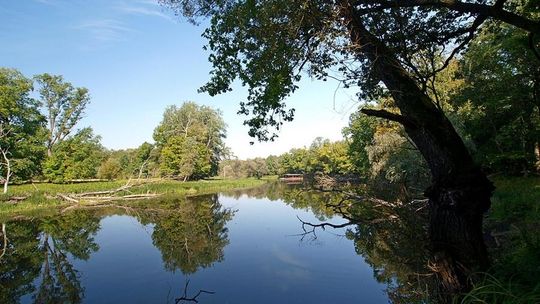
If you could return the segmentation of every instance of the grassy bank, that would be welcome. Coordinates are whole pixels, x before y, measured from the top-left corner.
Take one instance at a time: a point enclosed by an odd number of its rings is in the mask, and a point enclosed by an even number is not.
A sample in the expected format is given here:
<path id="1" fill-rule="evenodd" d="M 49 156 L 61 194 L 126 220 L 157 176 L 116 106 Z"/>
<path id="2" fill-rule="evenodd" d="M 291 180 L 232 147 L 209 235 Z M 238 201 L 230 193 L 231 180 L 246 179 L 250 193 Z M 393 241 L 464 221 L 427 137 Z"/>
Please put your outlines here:
<path id="1" fill-rule="evenodd" d="M 70 203 L 57 198 L 57 194 L 74 194 L 99 191 L 104 191 L 117 189 L 125 185 L 129 181 L 123 180 L 118 181 L 81 183 L 69 184 L 53 184 L 47 183 L 16 185 L 10 186 L 8 194 L 4 194 L 0 195 L 0 218 L 7 216 L 11 216 L 20 214 L 37 213 L 51 208 L 69 205 Z M 235 189 L 249 188 L 261 185 L 267 182 L 270 179 L 261 179 L 248 178 L 244 179 L 213 179 L 196 181 L 180 182 L 182 181 L 159 179 L 149 180 L 142 184 L 134 186 L 123 192 L 131 194 L 140 194 L 153 193 L 178 195 L 183 196 L 205 194 Z M 16 200 L 22 197 L 27 197 L 23 200 L 18 201 Z M 132 183 L 136 184 L 135 180 Z"/>
<path id="2" fill-rule="evenodd" d="M 486 221 L 486 230 L 490 232 L 492 238 L 490 242 L 490 253 L 492 260 L 492 267 L 488 273 L 482 274 L 483 278 L 465 298 L 463 303 L 540 303 L 540 177 L 498 177 L 493 179 L 497 188 L 493 196 L 492 207 L 488 214 Z"/>

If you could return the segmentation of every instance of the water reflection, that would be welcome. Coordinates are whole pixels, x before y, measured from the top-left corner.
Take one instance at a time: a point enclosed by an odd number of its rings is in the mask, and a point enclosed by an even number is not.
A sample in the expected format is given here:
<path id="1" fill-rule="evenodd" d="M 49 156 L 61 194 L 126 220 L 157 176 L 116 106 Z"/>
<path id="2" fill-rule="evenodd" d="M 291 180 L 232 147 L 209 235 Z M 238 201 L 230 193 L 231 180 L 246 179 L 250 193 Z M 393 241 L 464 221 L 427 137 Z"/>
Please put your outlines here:
<path id="1" fill-rule="evenodd" d="M 172 211 L 154 218 L 155 227 L 152 236 L 153 243 L 161 252 L 165 269 L 169 271 L 179 270 L 185 274 L 195 273 L 198 269 L 210 267 L 213 263 L 222 261 L 224 257 L 223 250 L 228 243 L 226 223 L 232 219 L 233 213 L 230 209 L 223 209 L 218 200 L 218 196 L 215 194 L 190 198 L 182 202 L 176 198 L 176 204 Z"/>
<path id="2" fill-rule="evenodd" d="M 91 253 L 98 250 L 99 246 L 92 240 L 99 228 L 99 219 L 83 212 L 74 212 L 65 216 L 53 218 L 34 219 L 33 221 L 17 221 L 6 225 L 6 236 L 9 230 L 9 240 L 4 259 L 0 261 L 0 298 L 2 303 L 10 303 L 15 302 L 24 294 L 33 293 L 33 298 L 36 303 L 79 303 L 84 295 L 84 290 L 79 280 L 79 274 L 69 261 L 68 254 L 77 259 L 87 260 Z"/>
<path id="3" fill-rule="evenodd" d="M 169 271 L 179 270 L 185 274 L 191 274 L 202 268 L 210 267 L 214 263 L 224 259 L 223 248 L 228 244 L 226 223 L 233 217 L 233 210 L 223 208 L 218 201 L 218 194 L 184 199 L 171 197 L 158 201 L 152 202 L 152 209 L 145 206 L 136 206 L 125 208 L 116 208 L 112 207 L 101 210 L 77 210 L 61 215 L 50 217 L 26 219 L 19 219 L 4 224 L 8 241 L 3 256 L 0 260 L 0 303 L 16 303 L 23 295 L 30 295 L 33 303 L 80 303 L 84 296 L 84 289 L 81 284 L 79 271 L 73 266 L 73 260 L 86 261 L 91 255 L 99 250 L 99 246 L 93 239 L 100 229 L 100 220 L 112 214 L 130 213 L 144 225 L 153 224 L 152 238 L 153 244 L 161 252 L 164 268 Z"/>
<path id="4" fill-rule="evenodd" d="M 0 303 L 68 303 L 114 301 L 105 290 L 101 296 L 95 290 L 104 290 L 109 283 L 91 283 L 110 275 L 110 265 L 125 264 L 125 269 L 117 281 L 125 281 L 124 290 L 133 290 L 135 295 L 115 299 L 124 302 L 133 298 L 145 302 L 136 288 L 146 288 L 147 302 L 180 302 L 195 298 L 197 291 L 219 291 L 216 295 L 199 297 L 208 303 L 243 302 L 274 303 L 280 299 L 290 303 L 321 302 L 346 302 L 361 297 L 370 302 L 406 303 L 435 301 L 429 295 L 434 293 L 436 286 L 428 266 L 425 229 L 422 224 L 423 210 L 420 204 L 386 206 L 384 201 L 359 201 L 358 197 L 366 193 L 342 193 L 313 191 L 301 185 L 290 186 L 279 183 L 270 183 L 258 188 L 189 198 L 167 197 L 116 208 L 112 207 L 73 211 L 53 216 L 24 220 L 20 219 L 5 223 L 9 240 L 5 255 L 0 260 Z M 320 243 L 310 244 L 308 248 L 298 247 L 298 243 L 310 230 L 302 234 L 302 223 L 296 219 L 297 215 L 315 225 L 325 221 L 346 227 L 324 235 Z M 140 232 L 130 232 L 141 243 L 122 248 L 113 232 L 129 228 L 132 222 L 138 223 L 148 234 L 148 243 Z M 361 274 L 364 261 L 372 268 L 371 278 L 386 286 L 386 297 L 377 296 L 377 287 Z M 180 273 L 164 293 L 161 289 L 168 278 L 160 269 L 170 274 Z M 131 280 L 139 271 L 144 281 Z M 365 260 L 350 257 L 353 250 Z M 338 234 L 349 240 L 348 245 L 340 241 Z M 157 263 L 152 254 L 156 249 L 159 256 Z M 145 266 L 135 270 L 132 265 L 141 265 L 142 260 Z M 193 287 L 183 286 L 191 278 Z M 314 226 L 312 232 L 321 231 L 321 226 Z M 302 236 L 290 238 L 296 232 Z"/>
<path id="5" fill-rule="evenodd" d="M 313 189 L 310 185 L 297 185 L 292 187 L 279 182 L 241 192 L 233 192 L 229 194 L 238 198 L 244 195 L 257 198 L 267 197 L 273 200 L 281 200 L 296 209 L 307 209 L 314 213 L 320 222 L 306 222 L 299 218 L 299 231 L 297 235 L 300 241 L 316 240 L 318 230 L 347 227 L 345 237 L 354 243 L 355 252 L 363 257 L 373 270 L 374 279 L 387 286 L 386 291 L 390 301 L 394 303 L 413 303 L 442 302 L 446 299 L 441 297 L 441 292 L 434 270 L 430 267 L 428 237 L 426 232 L 427 216 L 423 201 L 412 200 L 397 189 L 391 189 L 381 196 L 385 200 L 373 198 L 373 189 L 356 187 L 337 191 L 322 191 Z M 343 220 L 337 221 L 326 221 L 338 215 Z M 413 201 L 404 205 L 402 201 Z"/>

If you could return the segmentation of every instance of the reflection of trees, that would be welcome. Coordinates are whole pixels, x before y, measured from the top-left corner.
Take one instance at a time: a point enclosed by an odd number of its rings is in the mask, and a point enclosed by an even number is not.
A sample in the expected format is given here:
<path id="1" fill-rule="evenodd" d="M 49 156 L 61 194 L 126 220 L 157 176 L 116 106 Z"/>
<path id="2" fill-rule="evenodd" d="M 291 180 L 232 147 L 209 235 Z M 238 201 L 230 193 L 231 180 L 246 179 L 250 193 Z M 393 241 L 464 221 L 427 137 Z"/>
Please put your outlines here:
<path id="1" fill-rule="evenodd" d="M 389 297 L 394 303 L 414 303 L 427 301 L 429 296 L 433 296 L 432 292 L 436 292 L 435 276 L 429 267 L 429 244 L 423 223 L 424 219 L 415 212 L 411 205 L 406 206 L 400 205 L 391 207 L 383 206 L 363 205 L 357 204 L 348 209 L 354 222 L 360 222 L 347 230 L 346 236 L 354 242 L 356 252 L 364 257 L 366 262 L 373 268 L 375 278 L 380 282 L 386 284 Z"/>
<path id="2" fill-rule="evenodd" d="M 267 183 L 257 187 L 252 188 L 225 192 L 226 195 L 231 196 L 237 199 L 246 194 L 248 197 L 260 199 L 268 199 L 272 201 L 276 201 L 280 200 L 296 209 L 300 209 L 309 210 L 317 216 L 321 221 L 331 216 L 335 213 L 328 205 L 329 202 L 334 202 L 340 198 L 333 193 L 325 193 L 313 190 L 312 188 L 307 185 L 299 184 L 295 185 L 291 185 L 281 182 L 273 182 L 271 183 Z"/>
<path id="3" fill-rule="evenodd" d="M 364 257 L 366 262 L 373 268 L 375 278 L 380 282 L 386 284 L 389 297 L 394 303 L 412 303 L 439 300 L 433 298 L 438 292 L 434 273 L 429 267 L 429 243 L 426 236 L 424 202 L 414 201 L 410 204 L 403 204 L 398 201 L 392 202 L 344 192 L 329 192 L 311 191 L 296 187 L 278 186 L 272 189 L 281 191 L 279 198 L 294 208 L 309 209 L 322 221 L 336 215 L 343 217 L 348 222 L 338 221 L 334 223 L 313 223 L 301 222 L 304 233 L 299 234 L 304 239 L 306 235 L 311 234 L 314 238 L 317 229 L 347 227 L 346 237 L 354 242 L 356 252 Z"/>
<path id="4" fill-rule="evenodd" d="M 207 268 L 217 261 L 222 261 L 224 257 L 223 250 L 228 243 L 226 223 L 232 218 L 232 211 L 222 208 L 217 195 L 209 195 L 190 198 L 178 202 L 172 213 L 168 212 L 156 218 L 154 230 L 152 237 L 154 245 L 161 251 L 165 267 L 169 271 L 181 270 L 185 274 L 195 273 L 199 268 Z"/>
<path id="5" fill-rule="evenodd" d="M 37 219 L 30 221 L 17 221 L 6 224 L 9 229 L 9 244 L 5 256 L 0 262 L 0 303 L 6 303 L 17 302 L 22 295 L 36 292 L 33 297 L 36 303 L 79 303 L 83 297 L 83 289 L 79 281 L 79 275 L 70 262 L 68 254 L 75 258 L 85 260 L 89 258 L 91 253 L 99 249 L 93 238 L 99 228 L 99 218 L 95 217 L 87 212 L 73 212 L 64 216 L 51 218 Z M 36 278 L 39 285 L 36 289 L 33 284 Z"/>
<path id="6" fill-rule="evenodd" d="M 5 254 L 0 261 L 0 303 L 16 303 L 20 297 L 34 291 L 33 280 L 39 275 L 41 266 L 42 254 L 37 248 L 39 248 L 39 230 L 37 225 L 29 221 L 20 221 L 10 226 L 10 222 L 6 224 L 6 232 L 9 239 Z"/>

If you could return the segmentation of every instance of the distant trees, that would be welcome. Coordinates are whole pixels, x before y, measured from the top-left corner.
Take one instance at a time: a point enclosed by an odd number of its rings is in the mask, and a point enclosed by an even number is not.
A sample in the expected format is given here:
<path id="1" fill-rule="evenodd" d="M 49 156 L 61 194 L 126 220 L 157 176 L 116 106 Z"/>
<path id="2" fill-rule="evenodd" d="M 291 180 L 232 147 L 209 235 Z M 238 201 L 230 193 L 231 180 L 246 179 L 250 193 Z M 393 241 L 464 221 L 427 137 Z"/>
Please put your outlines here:
<path id="1" fill-rule="evenodd" d="M 127 149 L 111 151 L 106 151 L 104 160 L 100 166 L 97 175 L 98 178 L 106 179 L 129 178 L 145 178 L 157 175 L 159 170 L 159 164 L 158 162 L 159 156 L 156 152 L 155 146 L 149 143 L 145 142 L 135 149 Z"/>
<path id="2" fill-rule="evenodd" d="M 48 123 L 47 150 L 48 156 L 52 155 L 53 146 L 62 141 L 71 133 L 74 127 L 81 119 L 85 109 L 90 100 L 89 94 L 87 88 L 76 88 L 70 83 L 64 81 L 62 76 L 52 75 L 45 73 L 34 77 L 40 87 L 39 92 L 42 105 L 45 110 L 45 114 Z"/>
<path id="3" fill-rule="evenodd" d="M 279 175 L 289 173 L 311 174 L 320 173 L 331 175 L 346 175 L 355 173 L 356 170 L 348 155 L 348 143 L 345 141 L 339 141 L 333 142 L 320 138 L 316 138 L 309 148 L 293 148 L 288 152 L 278 156 L 272 155 L 265 158 L 256 158 L 244 160 L 232 159 L 223 160 L 220 164 L 220 176 L 228 178 L 254 177 L 259 178 L 265 175 Z"/>
<path id="4" fill-rule="evenodd" d="M 40 163 L 44 156 L 43 142 L 44 142 L 43 116 L 39 112 L 38 107 L 38 103 L 29 96 L 32 89 L 32 82 L 17 71 L 12 69 L 0 68 L 0 165 L 0 173 L 3 186 L 3 193 L 7 192 L 9 183 L 11 178 L 20 179 L 28 178 L 39 172 L 40 168 Z"/>
<path id="5" fill-rule="evenodd" d="M 203 178 L 217 173 L 220 160 L 226 150 L 223 140 L 226 135 L 226 126 L 219 111 L 206 106 L 200 106 L 192 102 L 185 102 L 181 107 L 171 106 L 167 107 L 164 113 L 162 121 L 154 131 L 154 139 L 160 152 L 160 167 L 162 175 L 184 179 Z"/>

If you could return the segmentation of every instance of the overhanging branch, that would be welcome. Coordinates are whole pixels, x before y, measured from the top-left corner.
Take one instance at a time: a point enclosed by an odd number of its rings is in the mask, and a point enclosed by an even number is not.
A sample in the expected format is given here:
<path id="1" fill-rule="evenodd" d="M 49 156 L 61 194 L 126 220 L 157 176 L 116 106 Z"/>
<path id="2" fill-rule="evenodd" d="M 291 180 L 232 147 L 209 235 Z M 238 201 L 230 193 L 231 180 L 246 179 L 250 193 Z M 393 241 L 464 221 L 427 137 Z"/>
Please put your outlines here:
<path id="1" fill-rule="evenodd" d="M 370 8 L 360 9 L 360 13 L 368 13 L 393 8 L 420 7 L 429 7 L 444 8 L 466 14 L 473 14 L 479 16 L 484 16 L 507 23 L 532 33 L 540 34 L 540 22 L 536 20 L 532 20 L 509 11 L 503 10 L 503 5 L 505 1 L 499 0 L 493 5 L 489 5 L 474 3 L 467 3 L 455 0 L 401 0 L 397 1 L 379 0 L 359 0 L 354 3 L 357 5 L 374 5 Z"/>
<path id="2" fill-rule="evenodd" d="M 359 111 L 369 116 L 372 116 L 381 118 L 397 122 L 405 126 L 411 127 L 415 124 L 410 120 L 402 115 L 394 113 L 384 110 L 368 109 L 364 108 Z"/>

